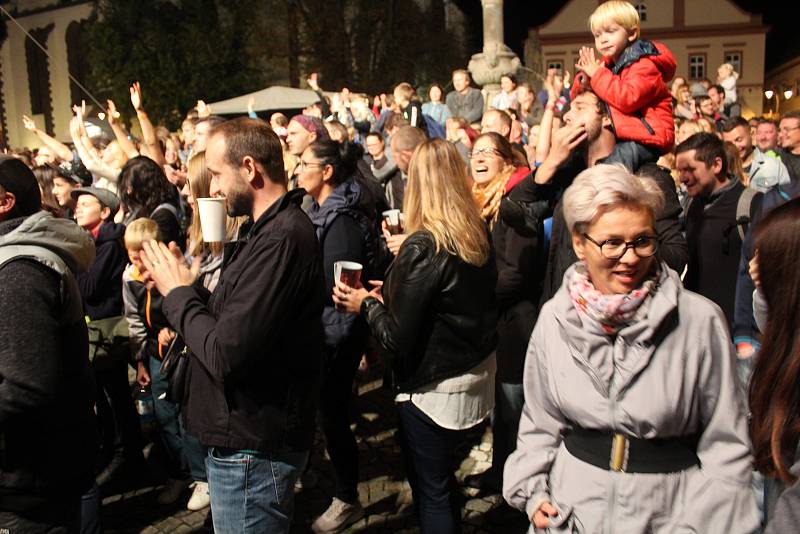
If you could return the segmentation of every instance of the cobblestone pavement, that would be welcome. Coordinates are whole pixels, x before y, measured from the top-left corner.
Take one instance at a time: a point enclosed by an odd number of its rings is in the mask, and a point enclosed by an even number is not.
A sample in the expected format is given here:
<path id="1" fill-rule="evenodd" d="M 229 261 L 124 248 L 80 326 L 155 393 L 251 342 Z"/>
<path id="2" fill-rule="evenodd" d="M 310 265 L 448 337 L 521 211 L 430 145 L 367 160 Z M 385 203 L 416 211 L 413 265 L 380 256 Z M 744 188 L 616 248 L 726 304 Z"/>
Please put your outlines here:
<path id="1" fill-rule="evenodd" d="M 405 480 L 399 441 L 391 394 L 381 386 L 381 379 L 373 377 L 360 380 L 353 404 L 354 427 L 360 452 L 360 471 L 359 498 L 365 509 L 365 517 L 347 529 L 346 533 L 410 533 L 419 531 L 412 504 L 410 490 Z M 103 498 L 103 525 L 107 533 L 179 533 L 200 531 L 208 511 L 192 512 L 184 508 L 190 490 L 173 506 L 157 505 L 156 496 L 160 487 L 151 482 L 143 482 Z M 528 529 L 525 517 L 502 504 L 500 495 L 477 496 L 477 490 L 461 487 L 464 500 L 462 512 L 464 533 L 524 533 Z M 333 470 L 324 450 L 324 443 L 318 435 L 311 461 L 320 481 L 315 488 L 301 490 L 296 497 L 296 508 L 292 534 L 308 533 L 313 520 L 326 509 L 334 492 Z M 484 471 L 490 466 L 492 437 L 488 424 L 482 424 L 471 431 L 468 438 L 456 451 L 460 465 L 454 465 L 457 481 L 462 482 L 466 476 Z"/>

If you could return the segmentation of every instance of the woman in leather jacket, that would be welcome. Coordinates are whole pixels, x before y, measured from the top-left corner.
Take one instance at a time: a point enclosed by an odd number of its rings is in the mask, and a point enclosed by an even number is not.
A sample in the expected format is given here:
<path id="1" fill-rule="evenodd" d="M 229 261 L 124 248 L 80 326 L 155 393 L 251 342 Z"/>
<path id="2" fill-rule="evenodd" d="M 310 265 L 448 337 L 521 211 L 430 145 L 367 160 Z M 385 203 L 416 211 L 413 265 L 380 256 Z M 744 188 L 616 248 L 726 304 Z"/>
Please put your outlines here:
<path id="1" fill-rule="evenodd" d="M 472 198 L 469 181 L 463 161 L 455 148 L 445 140 L 430 140 L 419 146 L 411 159 L 404 208 L 408 235 L 387 273 L 385 286 L 372 281 L 373 291 L 337 283 L 333 295 L 334 302 L 365 318 L 373 334 L 392 357 L 391 374 L 399 418 L 405 463 L 423 533 L 459 533 L 460 510 L 454 499 L 456 494 L 452 452 L 463 431 L 481 422 L 493 408 L 497 316 L 494 293 L 497 273 L 488 231 Z"/>

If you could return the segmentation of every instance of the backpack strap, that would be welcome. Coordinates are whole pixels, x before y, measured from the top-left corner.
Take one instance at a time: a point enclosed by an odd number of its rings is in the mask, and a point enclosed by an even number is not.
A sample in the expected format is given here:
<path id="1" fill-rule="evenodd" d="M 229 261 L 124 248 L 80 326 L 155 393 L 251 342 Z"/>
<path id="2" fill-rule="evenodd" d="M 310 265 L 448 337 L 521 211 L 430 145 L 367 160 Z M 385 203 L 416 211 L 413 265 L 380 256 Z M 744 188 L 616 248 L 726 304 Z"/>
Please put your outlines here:
<path id="1" fill-rule="evenodd" d="M 736 226 L 741 240 L 744 241 L 747 227 L 751 221 L 750 218 L 750 210 L 752 201 L 757 192 L 756 190 L 749 187 L 745 187 L 737 202 L 736 213 Z"/>
<path id="2" fill-rule="evenodd" d="M 180 218 L 177 208 L 171 203 L 162 203 L 155 208 L 151 214 L 151 216 L 161 209 L 165 209 L 172 213 L 179 222 Z"/>
<path id="3" fill-rule="evenodd" d="M 0 248 L 0 267 L 16 259 L 26 258 L 34 260 L 54 271 L 58 274 L 61 280 L 60 288 L 61 294 L 61 300 L 64 305 L 63 315 L 61 318 L 62 324 L 71 324 L 83 318 L 83 312 L 82 301 L 76 279 L 71 270 L 60 256 L 54 252 L 44 247 L 36 245 L 5 245 Z"/>

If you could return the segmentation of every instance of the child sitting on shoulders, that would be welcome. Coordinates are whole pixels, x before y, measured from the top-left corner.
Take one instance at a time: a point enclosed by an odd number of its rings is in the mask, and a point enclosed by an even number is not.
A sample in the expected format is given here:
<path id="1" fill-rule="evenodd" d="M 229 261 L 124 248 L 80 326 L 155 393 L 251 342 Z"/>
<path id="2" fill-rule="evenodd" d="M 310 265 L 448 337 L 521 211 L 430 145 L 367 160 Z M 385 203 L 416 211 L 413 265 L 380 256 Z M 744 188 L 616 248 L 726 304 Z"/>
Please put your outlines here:
<path id="1" fill-rule="evenodd" d="M 674 76 L 677 61 L 667 47 L 660 43 L 640 39 L 640 19 L 637 11 L 629 2 L 612 0 L 601 4 L 590 17 L 589 24 L 602 59 L 596 59 L 594 49 L 582 47 L 576 68 L 581 71 L 576 77 L 572 90 L 573 97 L 588 85 L 596 95 L 608 105 L 618 143 L 612 155 L 606 159 L 606 163 L 621 162 L 634 172 L 645 163 L 654 162 L 663 154 L 671 150 L 674 144 L 674 124 L 672 112 L 672 96 L 666 83 Z"/>

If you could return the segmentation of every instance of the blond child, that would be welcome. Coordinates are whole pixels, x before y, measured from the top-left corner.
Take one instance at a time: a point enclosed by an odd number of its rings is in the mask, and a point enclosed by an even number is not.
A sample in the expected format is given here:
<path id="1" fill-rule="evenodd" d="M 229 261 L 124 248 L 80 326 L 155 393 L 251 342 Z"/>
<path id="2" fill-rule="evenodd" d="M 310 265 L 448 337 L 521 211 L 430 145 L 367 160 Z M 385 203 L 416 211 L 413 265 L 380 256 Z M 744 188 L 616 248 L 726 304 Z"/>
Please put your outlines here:
<path id="1" fill-rule="evenodd" d="M 618 145 L 607 162 L 621 162 L 634 171 L 645 163 L 656 161 L 660 155 L 672 149 L 674 142 L 674 124 L 672 112 L 672 96 L 666 83 L 675 75 L 676 59 L 664 44 L 640 39 L 640 19 L 637 11 L 629 2 L 612 0 L 598 6 L 590 18 L 589 23 L 597 49 L 602 57 L 596 58 L 594 49 L 583 47 L 576 67 L 579 71 L 572 89 L 572 97 L 589 89 L 608 105 Z"/>

